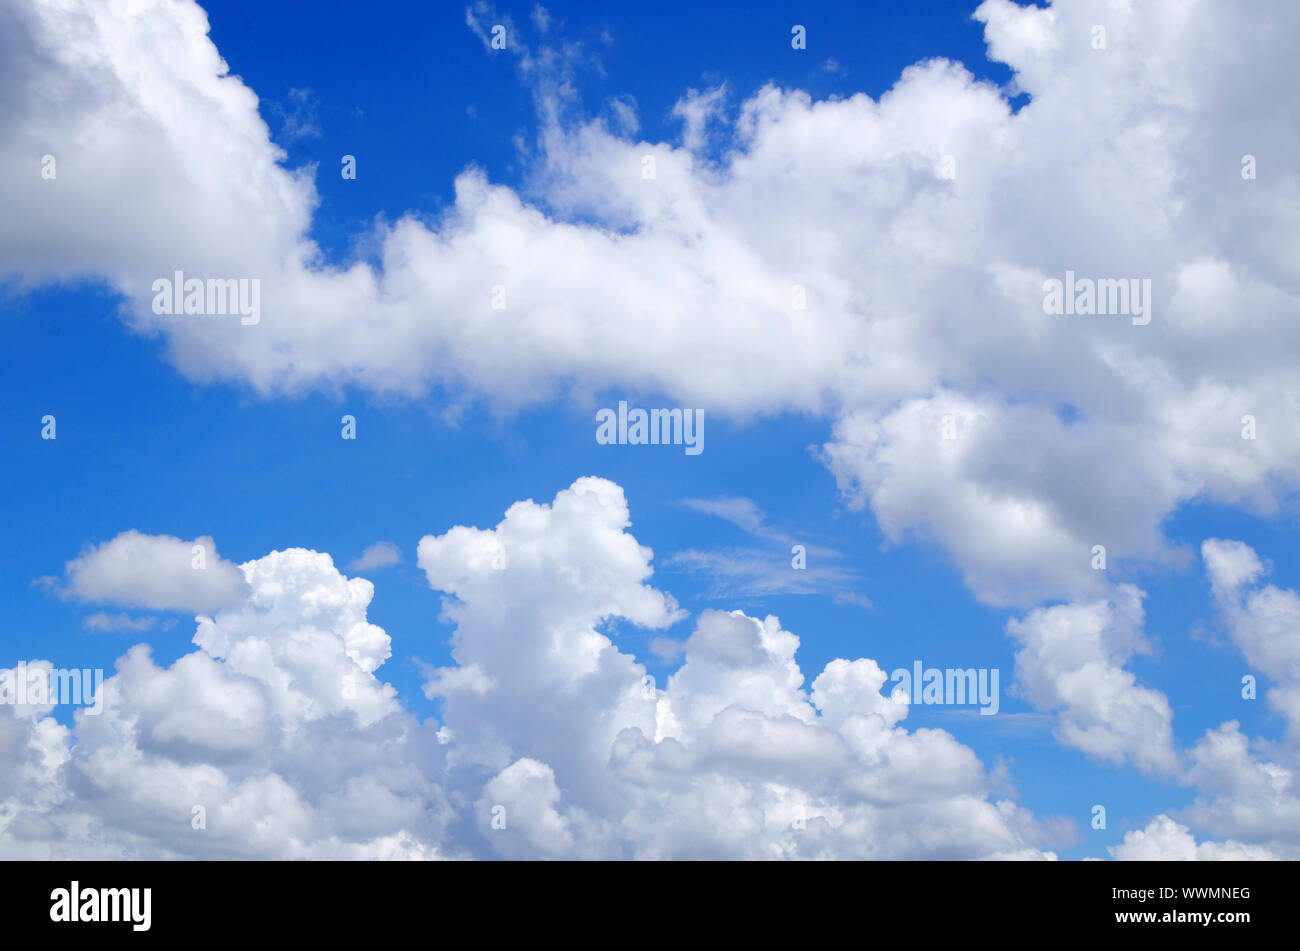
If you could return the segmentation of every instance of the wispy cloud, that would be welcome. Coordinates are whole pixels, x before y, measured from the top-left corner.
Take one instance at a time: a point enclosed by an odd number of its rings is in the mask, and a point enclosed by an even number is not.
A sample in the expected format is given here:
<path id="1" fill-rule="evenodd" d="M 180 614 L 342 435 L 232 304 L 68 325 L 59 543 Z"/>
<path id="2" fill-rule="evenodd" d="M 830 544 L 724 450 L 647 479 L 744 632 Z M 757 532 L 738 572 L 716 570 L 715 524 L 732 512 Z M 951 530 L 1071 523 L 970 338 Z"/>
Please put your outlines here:
<path id="1" fill-rule="evenodd" d="M 100 611 L 83 618 L 83 627 L 88 630 L 107 632 L 123 631 L 140 632 L 151 630 L 159 625 L 159 618 L 147 616 L 133 617 L 125 613 L 109 613 Z M 169 619 L 160 626 L 167 628 L 174 626 L 175 619 Z"/>
<path id="2" fill-rule="evenodd" d="M 281 140 L 288 142 L 309 138 L 320 138 L 322 134 L 319 115 L 320 107 L 319 101 L 310 89 L 291 88 L 285 100 L 271 104 L 270 109 L 281 121 Z"/>
<path id="3" fill-rule="evenodd" d="M 346 566 L 346 570 L 353 572 L 365 571 L 397 564 L 402 561 L 400 550 L 394 543 L 385 541 L 375 543 L 367 547 L 360 556 L 352 561 Z"/>
<path id="4" fill-rule="evenodd" d="M 784 594 L 823 595 L 840 602 L 870 607 L 871 601 L 858 591 L 862 581 L 856 572 L 842 564 L 843 554 L 833 549 L 808 542 L 768 524 L 764 511 L 750 499 L 741 497 L 717 497 L 710 499 L 686 499 L 683 505 L 697 512 L 726 520 L 763 544 L 755 546 L 737 546 L 710 550 L 688 549 L 673 553 L 665 559 L 665 564 L 706 576 L 710 581 L 710 597 L 759 597 Z"/>

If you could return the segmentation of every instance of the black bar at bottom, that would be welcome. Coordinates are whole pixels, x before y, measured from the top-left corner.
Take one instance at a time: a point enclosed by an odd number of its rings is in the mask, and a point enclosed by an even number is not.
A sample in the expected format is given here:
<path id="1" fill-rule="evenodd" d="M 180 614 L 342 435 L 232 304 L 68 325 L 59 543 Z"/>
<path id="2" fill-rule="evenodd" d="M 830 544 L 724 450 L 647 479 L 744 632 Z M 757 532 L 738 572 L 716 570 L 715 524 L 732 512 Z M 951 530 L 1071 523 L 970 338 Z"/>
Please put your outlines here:
<path id="1" fill-rule="evenodd" d="M 540 941 L 574 933 L 617 940 L 617 935 L 638 932 L 650 940 L 676 933 L 681 937 L 754 933 L 771 941 L 788 929 L 805 941 L 842 928 L 863 944 L 893 937 L 923 940 L 952 937 L 1104 935 L 1224 941 L 1292 930 L 1290 863 L 674 863 L 0 862 L 0 903 L 7 940 L 28 934 L 147 939 L 151 936 L 249 937 L 264 934 L 385 941 L 417 928 L 430 941 L 451 940 L 456 923 L 485 939 L 512 932 Z"/>

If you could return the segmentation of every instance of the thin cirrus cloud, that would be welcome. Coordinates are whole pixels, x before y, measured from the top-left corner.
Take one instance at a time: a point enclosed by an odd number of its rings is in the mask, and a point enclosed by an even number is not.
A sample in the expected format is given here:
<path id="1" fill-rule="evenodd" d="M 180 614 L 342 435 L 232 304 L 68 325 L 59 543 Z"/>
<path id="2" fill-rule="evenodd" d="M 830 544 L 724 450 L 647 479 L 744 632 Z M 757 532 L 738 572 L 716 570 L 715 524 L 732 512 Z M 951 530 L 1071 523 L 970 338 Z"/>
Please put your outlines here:
<path id="1" fill-rule="evenodd" d="M 692 572 L 706 579 L 710 597 L 758 598 L 779 594 L 817 594 L 864 607 L 872 606 L 869 598 L 861 593 L 862 581 L 857 573 L 843 564 L 843 556 L 832 549 L 801 540 L 767 524 L 765 514 L 752 500 L 738 497 L 722 497 L 711 499 L 686 499 L 682 505 L 696 512 L 726 520 L 763 544 L 759 546 L 729 547 L 711 550 L 687 549 L 670 554 L 665 560 L 665 566 Z"/>

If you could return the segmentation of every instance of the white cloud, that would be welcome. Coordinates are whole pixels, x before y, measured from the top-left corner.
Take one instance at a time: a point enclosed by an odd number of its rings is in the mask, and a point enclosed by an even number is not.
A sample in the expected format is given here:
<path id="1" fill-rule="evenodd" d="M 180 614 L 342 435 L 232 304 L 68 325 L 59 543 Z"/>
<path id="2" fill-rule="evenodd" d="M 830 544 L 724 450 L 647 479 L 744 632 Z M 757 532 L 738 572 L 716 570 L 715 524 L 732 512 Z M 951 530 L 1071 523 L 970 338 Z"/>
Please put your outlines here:
<path id="1" fill-rule="evenodd" d="M 1217 861 L 1264 860 L 1277 858 L 1267 850 L 1234 842 L 1208 842 L 1198 844 L 1187 827 L 1162 814 L 1154 818 L 1145 829 L 1125 833 L 1122 844 L 1107 849 L 1114 858 L 1125 861 Z"/>
<path id="2" fill-rule="evenodd" d="M 683 504 L 694 511 L 725 519 L 755 538 L 762 545 L 746 547 L 728 547 L 712 550 L 687 549 L 670 554 L 665 560 L 665 566 L 687 570 L 706 577 L 711 598 L 755 598 L 778 594 L 821 594 L 866 608 L 871 608 L 871 600 L 856 590 L 863 582 L 856 572 L 844 565 L 842 553 L 767 525 L 765 513 L 748 498 L 722 497 L 711 499 L 686 499 Z"/>
<path id="3" fill-rule="evenodd" d="M 650 640 L 648 646 L 650 651 L 664 663 L 670 663 L 681 657 L 685 649 L 685 645 L 678 641 L 665 637 L 655 637 Z"/>
<path id="4" fill-rule="evenodd" d="M 628 534 L 629 514 L 622 490 L 605 480 L 583 477 L 548 505 L 517 503 L 493 530 L 459 527 L 421 540 L 419 561 L 434 587 L 445 592 L 444 615 L 455 624 L 452 671 L 473 671 L 473 681 L 491 688 L 443 692 L 451 776 L 495 776 L 475 802 L 483 847 L 504 855 L 639 857 L 761 857 L 1037 855 L 1047 836 L 1041 826 L 1013 805 L 988 802 L 989 780 L 975 755 L 942 731 L 900 729 L 908 705 L 880 695 L 885 675 L 872 660 L 835 661 L 815 681 L 810 695 L 794 656 L 799 640 L 776 621 L 714 611 L 700 615 L 684 647 L 685 661 L 661 689 L 645 680 L 645 668 L 598 629 L 608 619 L 625 619 L 649 628 L 665 628 L 680 617 L 670 598 L 648 586 L 651 553 Z M 506 829 L 491 826 L 492 806 L 505 807 Z"/>
<path id="5" fill-rule="evenodd" d="M 0 260 L 23 281 L 98 274 L 123 293 L 132 325 L 165 336 L 171 361 L 196 380 L 238 379 L 265 393 L 346 383 L 416 395 L 436 384 L 507 407 L 610 386 L 661 393 L 725 416 L 800 409 L 840 419 L 825 456 L 848 493 L 872 510 L 892 539 L 912 529 L 945 545 L 982 599 L 1019 606 L 1101 594 L 1083 565 L 1092 544 L 1106 544 L 1113 559 L 1171 562 L 1160 525 L 1180 502 L 1202 496 L 1267 511 L 1300 468 L 1299 387 L 1292 372 L 1300 256 L 1296 103 L 1286 96 L 1300 9 L 1286 6 L 1247 16 L 1217 5 L 1139 4 L 1107 11 L 1108 49 L 1090 49 L 1091 5 L 1063 0 L 1046 10 L 990 0 L 978 8 L 992 56 L 1010 65 L 1030 102 L 1014 114 L 1000 91 L 942 60 L 910 67 L 886 95 L 813 102 L 804 92 L 762 88 L 728 112 L 719 91 L 682 98 L 683 145 L 632 140 L 627 124 L 582 119 L 568 75 L 579 66 L 574 46 L 532 47 L 509 19 L 510 49 L 538 101 L 541 126 L 530 181 L 538 206 L 468 170 L 435 230 L 414 215 L 362 237 L 381 262 L 325 266 L 307 234 L 318 197 L 308 177 L 284 170 L 250 90 L 227 72 L 193 3 L 21 2 L 7 13 L 3 102 L 11 118 L 0 140 L 0 196 L 16 224 L 0 229 Z M 191 275 L 261 276 L 263 318 L 258 327 L 153 316 L 149 283 L 180 265 Z M 1152 324 L 1044 316 L 1041 282 L 1070 268 L 1083 276 L 1151 278 L 1157 298 Z M 955 446 L 936 446 L 936 417 L 951 410 L 972 424 Z M 706 119 L 724 147 L 716 164 L 695 155 Z M 56 182 L 38 178 L 38 157 L 52 151 L 61 164 Z M 1259 439 L 1238 438 L 1245 414 L 1258 418 Z M 506 286 L 508 310 L 490 310 L 491 287 Z M 1260 160 L 1258 179 L 1240 178 L 1244 153 Z M 481 33 L 490 10 L 478 4 L 468 19 Z M 794 284 L 807 289 L 807 309 L 793 310 Z M 657 177 L 642 179 L 643 156 L 656 157 Z M 937 174 L 943 156 L 955 159 L 955 178 Z"/>
<path id="6" fill-rule="evenodd" d="M 104 709 L 94 717 L 78 711 L 71 735 L 48 716 L 36 720 L 0 706 L 4 775 L 24 775 L 25 781 L 0 792 L 0 849 L 7 857 L 100 858 L 178 857 L 361 858 L 439 857 L 449 814 L 438 779 L 441 747 L 430 724 L 420 724 L 396 702 L 394 689 L 372 675 L 390 652 L 388 636 L 364 618 L 374 590 L 368 581 L 341 577 L 327 555 L 296 549 L 273 553 L 241 566 L 250 586 L 241 604 L 199 619 L 194 650 L 168 667 L 156 666 L 146 645 L 137 645 L 118 660 L 115 674 L 104 681 Z"/>
<path id="7" fill-rule="evenodd" d="M 1175 773 L 1179 766 L 1173 745 L 1171 706 L 1162 692 L 1138 685 L 1136 677 L 1122 666 L 1133 654 L 1149 650 L 1142 632 L 1142 593 L 1130 585 L 1120 585 L 1108 600 L 1067 604 L 1034 610 L 1025 619 L 1008 621 L 1008 631 L 1023 647 L 1016 653 L 1016 679 L 1029 701 L 1038 709 L 1059 711 L 1057 734 L 1062 741 L 1106 762 L 1130 761 L 1145 771 Z"/>
<path id="8" fill-rule="evenodd" d="M 1249 666 L 1240 673 L 1226 671 L 1230 684 L 1244 693 L 1240 678 L 1245 672 L 1270 685 L 1265 695 L 1271 707 L 1286 721 L 1283 740 L 1275 743 L 1247 737 L 1234 718 L 1207 732 L 1190 752 L 1186 778 L 1198 791 L 1197 799 L 1178 816 L 1210 833 L 1291 859 L 1300 857 L 1300 654 L 1294 634 L 1300 624 L 1300 594 L 1261 583 L 1268 569 L 1253 549 L 1239 542 L 1210 538 L 1201 547 L 1217 606 L 1232 640 Z"/>
<path id="9" fill-rule="evenodd" d="M 319 118 L 320 102 L 310 89 L 298 88 L 290 88 L 284 101 L 271 104 L 271 110 L 281 121 L 281 137 L 285 141 L 322 137 Z"/>
<path id="10" fill-rule="evenodd" d="M 242 603 L 198 619 L 194 651 L 161 668 L 141 644 L 119 659 L 98 717 L 77 713 L 71 734 L 40 709 L 0 707 L 1 773 L 0 788 L 0 853 L 8 856 L 365 858 L 438 856 L 861 858 L 1053 857 L 1046 849 L 1061 830 L 990 794 L 995 784 L 973 752 L 939 729 L 905 730 L 906 701 L 882 695 L 886 673 L 871 659 L 835 660 L 806 687 L 795 656 L 800 640 L 775 619 L 713 611 L 699 616 L 685 645 L 685 659 L 662 690 L 645 681 L 645 668 L 597 628 L 614 619 L 663 630 L 682 617 L 671 597 L 649 586 L 651 552 L 633 538 L 623 490 L 606 480 L 582 477 L 548 504 L 517 502 L 493 530 L 459 527 L 421 539 L 418 558 L 454 626 L 453 665 L 434 674 L 429 690 L 444 697 L 443 725 L 417 722 L 375 673 L 391 653 L 389 636 L 366 619 L 371 582 L 339 574 L 328 555 L 297 549 L 275 552 L 240 566 L 249 590 Z M 206 828 L 194 828 L 195 806 L 206 809 Z"/>
<path id="11" fill-rule="evenodd" d="M 152 536 L 128 529 L 106 543 L 90 548 L 65 565 L 66 579 L 59 593 L 78 600 L 154 610 L 208 614 L 243 600 L 248 588 L 238 567 L 220 558 L 212 538 L 203 535 L 189 542 L 167 535 Z"/>
<path id="12" fill-rule="evenodd" d="M 1209 539 L 1201 547 L 1216 602 L 1235 644 L 1255 672 L 1262 674 L 1274 683 L 1267 695 L 1270 703 L 1288 722 L 1288 743 L 1300 750 L 1300 640 L 1295 636 L 1300 624 L 1300 594 L 1291 589 L 1281 589 L 1271 584 L 1259 586 L 1258 582 L 1270 570 L 1250 547 L 1238 542 Z"/>
<path id="13" fill-rule="evenodd" d="M 716 121 L 722 116 L 727 94 L 727 88 L 723 85 L 701 92 L 691 88 L 673 107 L 672 115 L 683 122 L 683 131 L 682 135 L 683 147 L 690 152 L 698 152 L 706 146 L 706 130 L 709 123 Z"/>
<path id="14" fill-rule="evenodd" d="M 1192 804 L 1170 815 L 1158 815 L 1143 831 L 1127 833 L 1123 843 L 1109 851 L 1120 859 L 1181 859 L 1300 858 L 1300 665 L 1294 633 L 1300 623 L 1300 596 L 1294 591 L 1261 584 L 1268 568 L 1252 547 L 1236 541 L 1208 539 L 1201 548 L 1214 599 L 1233 642 L 1248 663 L 1253 677 L 1273 682 L 1265 696 L 1286 722 L 1286 733 L 1281 743 L 1246 737 L 1238 720 L 1231 719 L 1210 730 L 1187 752 L 1178 779 L 1198 793 Z M 1252 702 L 1230 667 L 1224 672 L 1229 684 L 1241 688 L 1243 704 Z M 1221 838 L 1199 842 L 1182 822 Z"/>
<path id="15" fill-rule="evenodd" d="M 348 571 L 359 572 L 367 571 L 400 563 L 402 559 L 400 549 L 393 542 L 377 542 L 367 547 L 360 556 L 347 565 Z"/>
<path id="16" fill-rule="evenodd" d="M 954 557 L 969 588 L 984 600 L 997 605 L 1027 605 L 1059 597 L 1084 598 L 1105 594 L 1107 574 L 1093 569 L 1093 548 L 1102 544 L 1107 550 L 1109 572 L 1124 569 L 1114 562 L 1120 555 L 1168 566 L 1187 560 L 1167 547 L 1159 525 L 1170 502 L 1183 489 L 1150 461 L 1141 433 L 1127 424 L 1064 423 L 1050 407 L 1008 406 L 1002 400 L 972 399 L 944 389 L 926 397 L 910 400 L 878 419 L 865 410 L 839 420 L 824 456 L 852 505 L 871 507 L 888 540 L 897 543 L 911 532 L 939 541 Z"/>
<path id="17" fill-rule="evenodd" d="M 83 619 L 83 625 L 87 630 L 106 631 L 143 631 L 150 630 L 157 625 L 158 619 L 146 616 L 134 617 L 124 613 L 111 614 L 101 611 L 92 614 Z"/>

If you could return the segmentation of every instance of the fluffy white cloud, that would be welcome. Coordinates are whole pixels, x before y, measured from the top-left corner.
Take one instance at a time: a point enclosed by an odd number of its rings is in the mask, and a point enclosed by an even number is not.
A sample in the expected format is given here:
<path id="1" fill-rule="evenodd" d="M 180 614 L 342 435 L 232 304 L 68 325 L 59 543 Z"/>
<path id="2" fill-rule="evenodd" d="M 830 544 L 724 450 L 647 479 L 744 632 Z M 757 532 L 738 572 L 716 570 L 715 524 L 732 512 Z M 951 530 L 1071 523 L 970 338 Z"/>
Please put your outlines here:
<path id="1" fill-rule="evenodd" d="M 1193 804 L 1180 812 L 1180 818 L 1212 833 L 1267 848 L 1283 857 L 1292 859 L 1300 857 L 1300 784 L 1296 781 L 1300 766 L 1294 749 L 1271 749 L 1269 744 L 1251 740 L 1241 733 L 1238 721 L 1231 720 L 1205 734 L 1193 749 L 1187 779 L 1196 786 L 1199 794 Z"/>
<path id="2" fill-rule="evenodd" d="M 1234 842 L 1208 842 L 1198 844 L 1187 827 L 1162 814 L 1154 818 L 1145 829 L 1126 833 L 1121 844 L 1107 849 L 1114 858 L 1125 861 L 1221 861 L 1264 860 L 1277 858 L 1267 850 Z"/>
<path id="3" fill-rule="evenodd" d="M 1253 669 L 1270 679 L 1274 685 L 1268 693 L 1269 702 L 1287 719 L 1291 743 L 1300 747 L 1300 638 L 1295 634 L 1300 627 L 1300 596 L 1296 591 L 1280 589 L 1273 585 L 1252 587 L 1266 572 L 1264 564 L 1250 547 L 1238 542 L 1210 539 L 1203 544 L 1202 551 L 1216 601 L 1234 642 Z"/>
<path id="4" fill-rule="evenodd" d="M 391 653 L 389 636 L 365 619 L 373 585 L 338 573 L 328 555 L 299 550 L 272 553 L 239 568 L 247 590 L 242 602 L 198 619 L 194 651 L 161 669 L 141 644 L 120 658 L 99 715 L 78 714 L 71 732 L 50 717 L 51 705 L 0 705 L 0 750 L 9 780 L 0 786 L 0 844 L 9 856 L 592 857 L 1042 857 L 1063 831 L 992 795 L 997 784 L 972 752 L 941 730 L 903 728 L 908 699 L 884 693 L 888 676 L 872 659 L 835 659 L 807 685 L 794 656 L 800 640 L 775 619 L 712 611 L 699 615 L 681 649 L 685 660 L 661 688 L 604 630 L 622 621 L 663 630 L 683 618 L 671 597 L 649 586 L 652 553 L 633 538 L 623 491 L 608 481 L 584 477 L 547 504 L 517 502 L 494 529 L 455 528 L 419 541 L 419 560 L 455 628 L 452 666 L 434 672 L 425 690 L 444 699 L 444 725 L 417 722 L 375 673 Z M 1105 599 L 1039 609 L 1007 626 L 1018 642 L 1017 681 L 1033 705 L 1058 712 L 1061 740 L 1103 760 L 1127 760 L 1195 786 L 1199 797 L 1176 818 L 1223 838 L 1197 843 L 1189 828 L 1164 814 L 1111 850 L 1114 858 L 1267 858 L 1300 855 L 1295 744 L 1252 744 L 1233 720 L 1208 733 L 1180 762 L 1172 746 L 1169 702 L 1122 670 L 1125 659 L 1143 649 L 1141 592 L 1121 584 Z M 1289 715 L 1296 670 L 1288 636 L 1300 619 L 1296 594 L 1260 584 L 1266 566 L 1249 546 L 1211 539 L 1203 547 L 1209 578 L 1234 640 L 1275 686 L 1278 710 Z M 195 806 L 204 808 L 205 828 L 194 828 Z"/>
<path id="5" fill-rule="evenodd" d="M 1232 641 L 1250 665 L 1251 675 L 1272 681 L 1266 697 L 1288 726 L 1281 743 L 1248 738 L 1235 718 L 1209 730 L 1187 753 L 1178 778 L 1198 792 L 1192 804 L 1171 816 L 1156 816 L 1144 831 L 1127 833 L 1123 843 L 1109 851 L 1120 859 L 1259 859 L 1300 857 L 1300 675 L 1300 655 L 1297 651 L 1295 632 L 1300 623 L 1300 594 L 1261 583 L 1269 568 L 1251 547 L 1238 541 L 1211 539 L 1202 544 L 1202 554 L 1215 601 Z M 1223 838 L 1197 842 L 1190 829 L 1176 819 Z"/>
<path id="6" fill-rule="evenodd" d="M 859 857 L 1038 855 L 1048 836 L 1043 827 L 1010 802 L 989 802 L 992 782 L 973 753 L 942 731 L 901 729 L 907 703 L 881 694 L 887 676 L 872 660 L 836 660 L 814 680 L 809 694 L 794 656 L 800 640 L 771 617 L 762 620 L 739 613 L 705 612 L 684 645 L 685 661 L 662 687 L 646 679 L 645 668 L 601 630 L 610 621 L 623 620 L 663 629 L 681 616 L 669 596 L 648 587 L 651 554 L 628 533 L 629 513 L 621 488 L 605 480 L 584 477 L 547 505 L 517 503 L 494 530 L 458 527 L 420 541 L 419 560 L 433 587 L 446 591 L 445 616 L 456 624 L 453 653 L 457 667 L 439 671 L 430 689 L 443 696 L 452 787 L 470 777 L 491 776 L 475 800 L 483 848 L 504 855 L 639 857 Z M 503 806 L 505 828 L 493 827 L 493 806 Z"/>
<path id="7" fill-rule="evenodd" d="M 0 850 L 10 857 L 141 857 L 407 858 L 443 856 L 444 828 L 451 815 L 442 793 L 436 724 L 420 724 L 397 703 L 394 690 L 373 675 L 390 653 L 389 637 L 364 617 L 374 590 L 368 581 L 340 576 L 327 555 L 297 549 L 273 553 L 241 566 L 248 589 L 242 603 L 198 619 L 195 651 L 159 668 L 143 643 L 125 653 L 103 685 L 103 710 L 94 716 L 78 710 L 71 733 L 42 711 L 0 705 L 0 752 L 14 787 L 0 790 Z"/>
<path id="8" fill-rule="evenodd" d="M 172 536 L 155 536 L 129 530 L 102 544 L 90 548 L 65 565 L 66 577 L 60 593 L 84 601 L 109 603 L 129 607 L 208 614 L 240 602 L 247 596 L 248 589 L 239 567 L 219 557 L 212 537 L 202 536 L 189 542 Z"/>
<path id="9" fill-rule="evenodd" d="M 51 841 L 57 841 L 64 833 L 50 816 L 65 795 L 61 773 L 69 758 L 69 731 L 48 715 L 53 708 L 52 704 L 6 702 L 0 705 L 0 819 L 0 851 L 8 858 L 40 858 L 48 855 Z M 53 666 L 47 661 L 30 661 L 25 668 L 0 668 L 0 679 L 11 684 L 19 674 L 30 676 L 32 671 L 49 671 Z"/>
<path id="10" fill-rule="evenodd" d="M 507 406 L 606 386 L 658 391 L 724 415 L 799 409 L 840 417 L 826 459 L 854 500 L 870 506 L 890 537 L 915 529 L 948 547 L 977 595 L 1000 604 L 1099 596 L 1085 553 L 1103 543 L 1115 559 L 1169 562 L 1160 524 L 1179 502 L 1201 495 L 1266 510 L 1300 467 L 1300 431 L 1286 424 L 1300 405 L 1291 363 L 1300 298 L 1297 104 L 1286 95 L 1300 8 L 1160 2 L 1106 8 L 1107 48 L 1091 48 L 1096 9 L 1082 0 L 1059 0 L 1048 10 L 989 0 L 978 7 L 991 56 L 1010 65 L 1029 102 L 1014 113 L 1003 93 L 943 60 L 912 66 L 879 101 L 860 95 L 827 102 L 766 86 L 731 110 L 722 91 L 683 94 L 681 145 L 634 140 L 635 122 L 584 119 L 565 77 L 576 66 L 572 47 L 531 49 L 515 29 L 522 76 L 536 92 L 541 126 L 531 179 L 538 205 L 470 170 L 457 179 L 455 200 L 434 228 L 412 215 L 365 237 L 381 262 L 325 266 L 307 235 L 317 199 L 309 174 L 283 170 L 251 91 L 227 73 L 196 5 L 155 0 L 24 0 L 5 11 L 0 198 L 14 212 L 0 228 L 0 261 L 21 281 L 98 274 L 123 293 L 132 325 L 165 336 L 172 361 L 195 379 L 236 378 L 266 392 L 347 382 L 414 395 L 436 383 Z M 259 276 L 264 284 L 260 325 L 153 316 L 149 282 L 180 267 L 192 276 Z M 1045 277 L 1151 278 L 1153 321 L 1047 317 L 1041 305 Z M 950 412 L 963 422 L 955 445 L 941 445 L 938 423 Z M 41 180 L 38 161 L 47 152 L 59 160 L 57 180 Z M 1256 416 L 1259 439 L 1239 439 L 1243 415 Z M 491 310 L 491 287 L 505 285 L 508 309 Z M 1257 178 L 1242 179 L 1243 155 L 1257 159 Z M 792 286 L 807 289 L 807 309 L 794 310 Z M 643 156 L 655 156 L 655 180 L 642 179 Z"/>
<path id="11" fill-rule="evenodd" d="M 1179 767 L 1172 740 L 1172 710 L 1164 693 L 1138 685 L 1135 676 L 1122 668 L 1131 655 L 1149 650 L 1142 632 L 1143 611 L 1140 591 L 1130 585 L 1120 585 L 1109 600 L 1061 605 L 1035 610 L 1022 620 L 1011 619 L 1007 630 L 1022 646 L 1016 655 L 1016 679 L 1029 701 L 1040 709 L 1059 710 L 1058 735 L 1062 741 L 1100 759 L 1111 761 L 1129 760 L 1144 770 L 1172 773 Z"/>
<path id="12" fill-rule="evenodd" d="M 9 856 L 528 857 L 1005 857 L 1046 857 L 1062 830 L 993 795 L 998 784 L 972 752 L 942 730 L 905 730 L 906 698 L 883 695 L 887 676 L 872 659 L 834 660 L 806 688 L 795 655 L 800 640 L 776 620 L 715 611 L 699 616 L 686 643 L 684 662 L 661 689 L 602 629 L 613 623 L 665 629 L 683 617 L 671 597 L 649 586 L 651 552 L 634 539 L 622 489 L 603 479 L 582 478 L 547 504 L 517 502 L 494 529 L 455 528 L 419 541 L 419 560 L 455 628 L 452 666 L 435 672 L 428 690 L 444 699 L 443 725 L 416 721 L 375 673 L 390 654 L 389 635 L 366 620 L 371 582 L 342 576 L 325 554 L 297 549 L 273 553 L 240 566 L 249 591 L 242 603 L 198 619 L 194 651 L 161 668 L 142 644 L 130 649 L 105 683 L 102 713 L 77 713 L 71 732 L 39 708 L 0 707 L 0 852 Z M 204 807 L 205 828 L 195 828 L 195 807 Z"/>
<path id="13" fill-rule="evenodd" d="M 1239 721 L 1230 720 L 1207 732 L 1190 752 L 1186 779 L 1197 788 L 1199 796 L 1179 817 L 1197 826 L 1288 859 L 1300 858 L 1300 653 L 1295 632 L 1300 626 L 1300 594 L 1261 582 L 1268 569 L 1253 549 L 1240 542 L 1210 538 L 1201 547 L 1216 602 L 1231 639 L 1247 662 L 1251 675 L 1272 683 L 1266 695 L 1269 703 L 1287 722 L 1282 742 L 1253 741 L 1241 732 Z"/>

